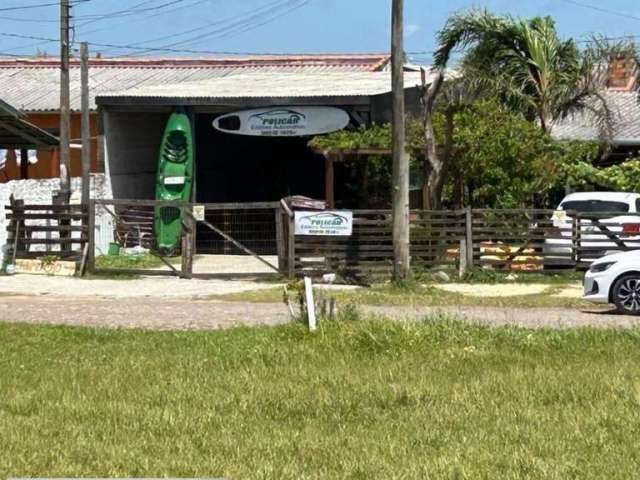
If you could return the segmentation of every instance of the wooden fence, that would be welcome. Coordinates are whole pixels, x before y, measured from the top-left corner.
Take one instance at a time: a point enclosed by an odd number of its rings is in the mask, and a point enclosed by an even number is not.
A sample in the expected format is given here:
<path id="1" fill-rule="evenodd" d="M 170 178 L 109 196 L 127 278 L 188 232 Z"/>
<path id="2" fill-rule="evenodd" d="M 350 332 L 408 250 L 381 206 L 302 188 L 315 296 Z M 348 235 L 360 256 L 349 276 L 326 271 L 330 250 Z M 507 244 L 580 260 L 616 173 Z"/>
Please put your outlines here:
<path id="1" fill-rule="evenodd" d="M 640 214 L 601 213 L 588 215 L 568 211 L 561 215 L 555 210 L 529 210 L 466 209 L 453 211 L 413 211 L 410 218 L 411 256 L 412 268 L 419 270 L 438 268 L 455 268 L 463 270 L 474 267 L 507 271 L 531 272 L 586 268 L 593 260 L 606 254 L 640 248 Z M 294 217 L 292 212 L 285 212 L 288 218 L 287 241 L 289 275 L 320 275 L 333 272 L 344 278 L 362 281 L 389 276 L 393 266 L 392 223 L 391 210 L 355 210 L 353 214 L 353 236 L 347 237 L 293 236 Z"/>
<path id="2" fill-rule="evenodd" d="M 14 263 L 16 259 L 32 259 L 47 256 L 53 256 L 67 260 L 77 260 L 82 256 L 85 246 L 89 240 L 88 207 L 81 205 L 25 205 L 22 201 L 16 200 L 5 207 L 7 214 L 8 249 L 6 257 Z"/>
<path id="3" fill-rule="evenodd" d="M 7 207 L 9 259 L 36 258 L 51 255 L 64 259 L 88 258 L 89 266 L 93 267 L 96 215 L 112 218 L 113 240 L 122 247 L 141 246 L 153 251 L 156 242 L 153 233 L 153 209 L 161 204 L 169 204 L 182 209 L 184 228 L 181 246 L 176 254 L 182 256 L 180 266 L 163 259 L 166 269 L 149 272 L 157 274 L 167 273 L 191 277 L 195 252 L 212 256 L 221 253 L 252 255 L 269 270 L 272 266 L 288 277 L 334 273 L 346 280 L 366 282 L 370 279 L 389 278 L 393 267 L 392 217 L 391 210 L 353 210 L 353 232 L 351 236 L 336 237 L 295 235 L 294 213 L 285 203 L 223 204 L 207 204 L 198 206 L 204 210 L 204 219 L 196 220 L 193 214 L 194 204 L 150 201 L 92 201 L 89 206 L 73 205 L 26 205 L 16 200 Z M 585 268 L 595 259 L 608 253 L 640 249 L 640 214 L 559 212 L 552 210 L 523 210 L 466 209 L 442 211 L 412 211 L 410 218 L 410 247 L 412 267 L 417 271 L 438 268 L 465 270 L 472 267 L 520 272 Z M 277 265 L 267 257 L 277 255 Z"/>

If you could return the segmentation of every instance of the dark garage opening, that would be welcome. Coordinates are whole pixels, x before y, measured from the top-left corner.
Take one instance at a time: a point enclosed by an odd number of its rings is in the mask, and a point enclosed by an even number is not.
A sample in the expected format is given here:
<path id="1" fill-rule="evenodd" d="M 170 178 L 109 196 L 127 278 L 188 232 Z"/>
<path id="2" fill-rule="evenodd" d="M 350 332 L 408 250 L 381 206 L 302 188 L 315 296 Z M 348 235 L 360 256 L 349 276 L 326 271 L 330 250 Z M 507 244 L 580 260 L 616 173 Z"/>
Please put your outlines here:
<path id="1" fill-rule="evenodd" d="M 301 137 L 274 138 L 237 135 L 220 132 L 213 128 L 212 121 L 221 114 L 200 114 L 196 118 L 196 201 L 200 203 L 233 203 L 277 201 L 291 195 L 302 195 L 319 199 L 324 198 L 324 158 L 313 153 L 307 146 L 309 138 Z M 229 209 L 219 212 L 207 212 L 207 220 L 258 254 L 273 255 L 277 252 L 274 210 L 255 210 L 245 211 Z M 199 253 L 218 254 L 244 254 L 238 248 L 201 224 L 197 233 L 197 249 Z"/>
<path id="2" fill-rule="evenodd" d="M 317 198 L 324 198 L 324 157 L 315 154 L 306 146 L 310 138 L 302 137 L 275 138 L 237 135 L 220 132 L 213 128 L 212 123 L 218 115 L 198 115 L 196 122 L 196 163 L 197 201 L 204 203 L 275 201 L 290 195 L 301 195 Z"/>

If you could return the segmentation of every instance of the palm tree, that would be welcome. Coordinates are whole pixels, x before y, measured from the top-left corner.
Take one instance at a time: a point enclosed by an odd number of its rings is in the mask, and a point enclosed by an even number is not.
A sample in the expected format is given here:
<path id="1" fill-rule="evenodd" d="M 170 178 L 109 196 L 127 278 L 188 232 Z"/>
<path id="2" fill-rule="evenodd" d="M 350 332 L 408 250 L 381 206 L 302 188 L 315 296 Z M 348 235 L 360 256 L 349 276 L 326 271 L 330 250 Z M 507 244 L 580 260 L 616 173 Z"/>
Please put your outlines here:
<path id="1" fill-rule="evenodd" d="M 484 10 L 473 10 L 451 16 L 438 35 L 439 46 L 436 51 L 434 66 L 441 70 L 446 67 L 453 52 L 460 49 L 466 51 L 460 66 L 463 75 L 503 98 L 506 102 L 532 119 L 537 119 L 542 129 L 549 132 L 553 129 L 553 122 L 581 109 L 592 111 L 603 135 L 608 136 L 611 130 L 611 115 L 600 92 L 605 84 L 608 61 L 613 54 L 621 54 L 626 46 L 621 44 L 612 47 L 605 42 L 595 42 L 584 50 L 580 50 L 572 39 L 562 41 L 558 36 L 553 19 L 537 17 L 527 21 L 505 16 L 494 15 Z"/>

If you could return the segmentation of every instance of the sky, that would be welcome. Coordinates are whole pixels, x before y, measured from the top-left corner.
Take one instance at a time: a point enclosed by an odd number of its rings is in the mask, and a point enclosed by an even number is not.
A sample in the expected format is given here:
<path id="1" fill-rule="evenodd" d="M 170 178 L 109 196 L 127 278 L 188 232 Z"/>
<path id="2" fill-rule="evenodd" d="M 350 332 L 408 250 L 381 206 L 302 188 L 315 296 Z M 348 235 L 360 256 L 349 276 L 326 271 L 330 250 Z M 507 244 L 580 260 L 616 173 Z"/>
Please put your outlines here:
<path id="1" fill-rule="evenodd" d="M 342 53 L 389 52 L 389 39 L 391 0 L 71 0 L 73 4 L 74 41 L 90 41 L 92 52 L 110 56 L 141 56 L 176 55 L 203 56 L 205 52 L 264 53 Z M 613 37 L 635 35 L 640 39 L 640 3 L 636 0 L 477 0 L 405 0 L 405 49 L 414 61 L 428 64 L 435 45 L 435 35 L 451 13 L 475 7 L 486 8 L 492 12 L 523 17 L 550 15 L 556 19 L 561 36 L 583 39 L 594 33 Z M 23 55 L 39 51 L 54 55 L 59 51 L 56 42 L 46 41 L 59 36 L 59 10 L 55 4 L 58 0 L 0 0 L 0 54 Z M 118 48 L 125 45 L 135 48 Z"/>

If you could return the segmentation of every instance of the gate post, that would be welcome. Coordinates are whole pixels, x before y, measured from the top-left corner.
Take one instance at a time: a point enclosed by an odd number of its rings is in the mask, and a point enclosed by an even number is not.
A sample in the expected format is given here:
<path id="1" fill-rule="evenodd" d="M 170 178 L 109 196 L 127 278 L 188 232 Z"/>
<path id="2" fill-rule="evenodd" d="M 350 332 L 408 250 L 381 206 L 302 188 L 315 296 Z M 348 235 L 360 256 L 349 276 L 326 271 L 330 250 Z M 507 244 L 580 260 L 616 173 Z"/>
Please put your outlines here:
<path id="1" fill-rule="evenodd" d="M 581 225 L 580 214 L 576 211 L 572 223 L 572 259 L 574 269 L 578 268 L 580 261 L 580 248 Z"/>
<path id="2" fill-rule="evenodd" d="M 278 261 L 278 268 L 281 273 L 284 274 L 286 266 L 286 258 L 284 244 L 284 226 L 283 217 L 285 214 L 281 206 L 275 209 L 275 218 L 276 238 L 276 242 Z"/>
<path id="3" fill-rule="evenodd" d="M 474 260 L 473 237 L 473 213 L 471 207 L 467 207 L 465 213 L 465 225 L 466 257 L 466 264 L 467 268 L 474 268 Z"/>
<path id="4" fill-rule="evenodd" d="M 293 279 L 295 276 L 295 216 L 289 216 L 289 228 L 288 237 L 289 235 L 288 244 L 288 275 L 289 279 Z"/>
<path id="5" fill-rule="evenodd" d="M 181 250 L 181 277 L 185 279 L 193 279 L 193 265 L 194 243 L 196 223 L 192 213 L 185 210 L 192 208 L 189 206 L 182 206 L 182 215 L 184 227 L 183 230 Z"/>
<path id="6" fill-rule="evenodd" d="M 94 199 L 90 199 L 87 208 L 88 208 L 87 233 L 88 248 L 87 259 L 87 268 L 90 274 L 95 273 L 95 237 L 96 203 Z"/>

